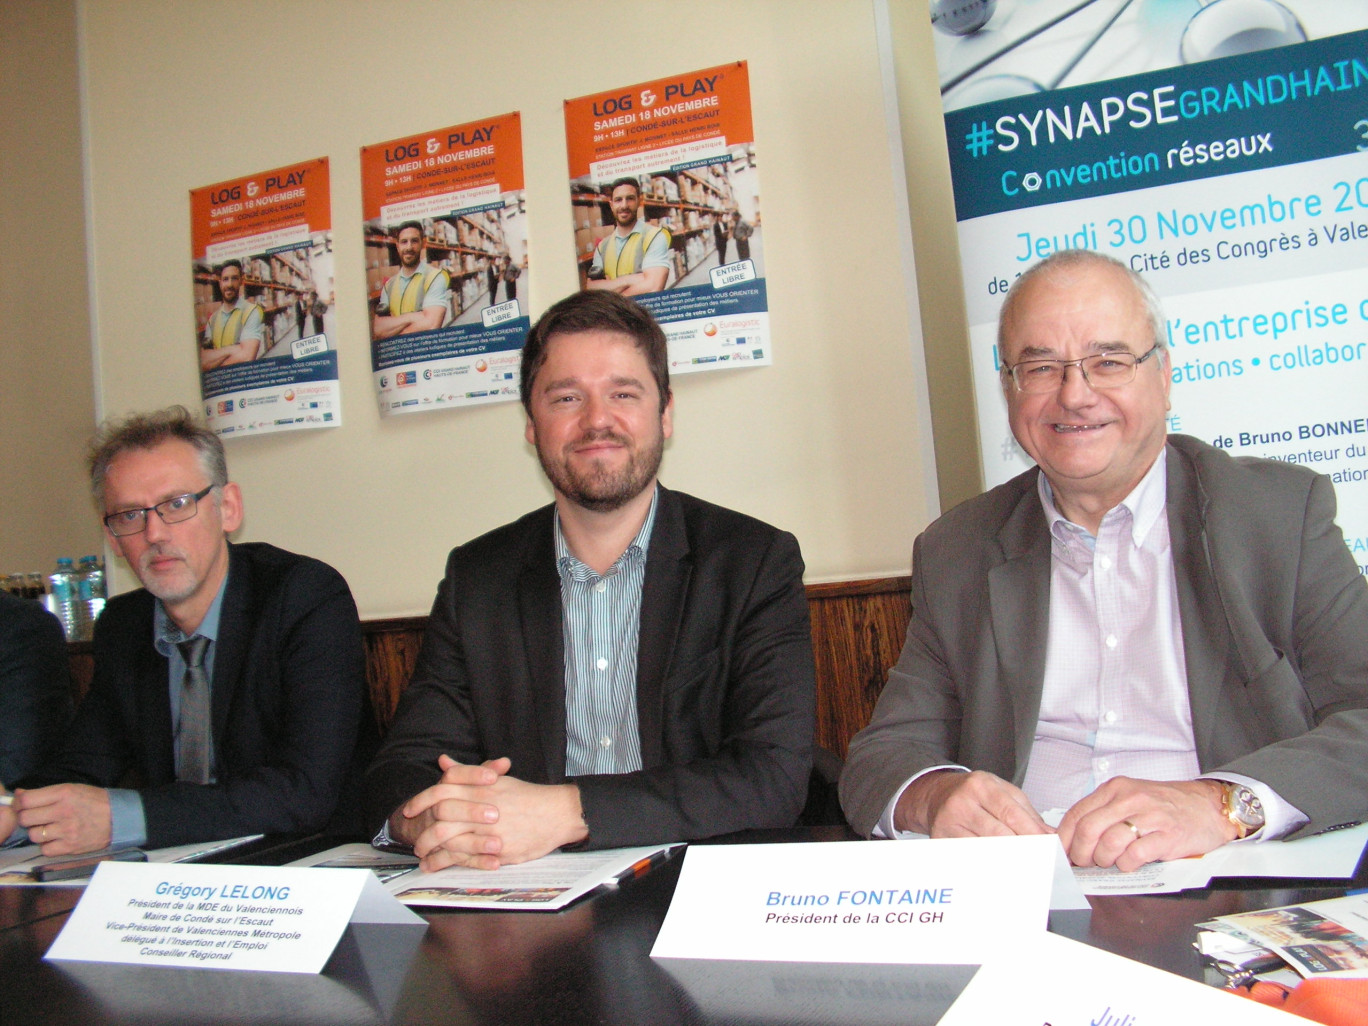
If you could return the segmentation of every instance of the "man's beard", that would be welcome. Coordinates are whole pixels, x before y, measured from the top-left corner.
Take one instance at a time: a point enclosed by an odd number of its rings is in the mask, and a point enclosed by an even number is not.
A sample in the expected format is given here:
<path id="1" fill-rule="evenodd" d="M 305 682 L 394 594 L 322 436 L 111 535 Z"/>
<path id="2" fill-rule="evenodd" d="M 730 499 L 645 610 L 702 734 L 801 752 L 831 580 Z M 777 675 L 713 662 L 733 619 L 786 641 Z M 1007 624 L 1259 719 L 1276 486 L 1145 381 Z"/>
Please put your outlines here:
<path id="1" fill-rule="evenodd" d="M 193 577 L 186 552 L 169 544 L 151 545 L 139 555 L 137 576 L 146 590 L 164 602 L 174 603 L 182 601 L 194 593 L 199 584 Z M 150 568 L 152 560 L 160 556 L 172 556 L 182 560 L 178 573 L 155 575 Z"/>
<path id="2" fill-rule="evenodd" d="M 576 440 L 576 445 L 591 441 L 608 440 L 624 445 L 630 456 L 620 470 L 612 471 L 593 465 L 583 471 L 572 468 L 568 455 L 556 461 L 550 460 L 541 446 L 536 447 L 544 471 L 557 491 L 584 509 L 594 512 L 604 513 L 615 511 L 642 493 L 654 480 L 662 460 L 664 437 L 660 432 L 644 449 L 632 450 L 628 440 L 608 429 L 587 434 Z"/>

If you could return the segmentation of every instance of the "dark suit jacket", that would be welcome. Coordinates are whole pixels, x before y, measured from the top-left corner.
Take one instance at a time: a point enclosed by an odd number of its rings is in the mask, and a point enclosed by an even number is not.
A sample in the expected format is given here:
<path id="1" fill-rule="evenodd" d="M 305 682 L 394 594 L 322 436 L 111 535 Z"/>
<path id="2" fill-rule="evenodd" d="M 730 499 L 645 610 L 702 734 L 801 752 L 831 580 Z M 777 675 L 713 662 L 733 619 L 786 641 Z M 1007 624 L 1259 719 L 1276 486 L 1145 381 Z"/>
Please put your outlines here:
<path id="1" fill-rule="evenodd" d="M 261 543 L 230 545 L 230 567 L 215 650 L 211 691 L 216 785 L 179 784 L 175 778 L 167 661 L 153 645 L 153 597 L 143 589 L 111 600 L 97 622 L 94 638 L 94 679 L 60 750 L 26 786 L 69 781 L 137 788 L 143 801 L 149 846 L 156 847 L 258 833 L 317 831 L 326 828 L 338 807 L 350 772 L 356 780 L 369 752 L 358 739 L 375 736 L 367 704 L 363 646 L 356 608 L 344 578 L 326 564 Z M 351 797 L 353 829 L 356 825 L 354 791 Z"/>
<path id="2" fill-rule="evenodd" d="M 1173 434 L 1168 442 L 1167 507 L 1196 749 L 1203 772 L 1225 769 L 1261 780 L 1310 817 L 1310 832 L 1368 814 L 1368 590 L 1336 527 L 1334 493 L 1329 479 L 1294 464 L 1230 456 L 1195 439 Z M 1039 715 L 1049 613 L 1051 541 L 1038 498 L 1034 469 L 944 515 L 918 539 L 914 550 L 912 618 L 905 645 L 868 727 L 853 740 L 841 782 L 842 804 L 854 829 L 869 834 L 893 793 L 913 774 L 932 765 L 954 762 L 1022 784 Z"/>
<path id="3" fill-rule="evenodd" d="M 11 786 L 38 766 L 55 745 L 71 714 L 72 698 L 66 641 L 60 622 L 37 602 L 0 591 L 0 782 Z"/>
<path id="4" fill-rule="evenodd" d="M 577 778 L 591 848 L 686 840 L 748 828 L 792 825 L 803 806 L 813 745 L 815 677 L 801 556 L 795 538 L 753 519 L 661 487 L 644 577 L 636 686 L 642 771 Z M 514 776 L 535 783 L 565 782 L 566 731 L 561 598 L 553 541 L 553 509 L 550 505 L 452 551 L 414 673 L 368 779 L 368 811 L 376 829 L 405 800 L 438 780 L 437 757 L 443 751 L 464 764 L 509 755 Z"/>

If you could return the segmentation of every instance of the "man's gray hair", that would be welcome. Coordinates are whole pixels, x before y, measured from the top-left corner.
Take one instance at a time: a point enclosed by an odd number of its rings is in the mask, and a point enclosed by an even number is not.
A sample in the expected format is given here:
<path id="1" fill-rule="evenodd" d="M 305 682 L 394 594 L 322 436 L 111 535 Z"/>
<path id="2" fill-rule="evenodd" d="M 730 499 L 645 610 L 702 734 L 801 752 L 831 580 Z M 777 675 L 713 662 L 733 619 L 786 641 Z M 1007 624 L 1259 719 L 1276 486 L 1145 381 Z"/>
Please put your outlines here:
<path id="1" fill-rule="evenodd" d="M 1066 249 L 1057 251 L 1026 270 L 1013 283 L 1003 303 L 999 314 L 997 339 L 999 354 L 1004 352 L 1004 327 L 1010 319 L 1021 293 L 1029 281 L 1041 276 L 1066 275 L 1078 269 L 1099 266 L 1113 268 L 1130 282 L 1142 302 L 1151 325 L 1152 343 L 1167 350 L 1167 324 L 1160 300 L 1146 280 L 1127 264 L 1108 255 L 1087 249 Z"/>
<path id="2" fill-rule="evenodd" d="M 156 411 L 132 414 L 122 418 L 105 420 L 91 440 L 87 456 L 92 492 L 98 506 L 103 509 L 105 481 L 109 467 L 116 457 L 129 450 L 150 450 L 168 441 L 179 440 L 187 443 L 195 449 L 201 468 L 213 487 L 219 491 L 229 482 L 225 452 L 220 438 L 180 404 Z"/>

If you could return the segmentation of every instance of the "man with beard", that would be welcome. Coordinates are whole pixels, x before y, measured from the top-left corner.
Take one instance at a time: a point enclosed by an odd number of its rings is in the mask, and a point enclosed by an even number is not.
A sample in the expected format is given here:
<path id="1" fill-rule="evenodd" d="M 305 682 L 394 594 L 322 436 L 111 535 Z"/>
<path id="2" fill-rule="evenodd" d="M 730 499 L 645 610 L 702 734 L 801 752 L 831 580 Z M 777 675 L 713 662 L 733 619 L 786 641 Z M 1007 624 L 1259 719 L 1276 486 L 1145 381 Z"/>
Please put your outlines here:
<path id="1" fill-rule="evenodd" d="M 662 226 L 653 226 L 641 216 L 641 189 L 637 178 L 625 177 L 612 182 L 608 199 L 616 228 L 596 246 L 588 275 L 587 289 L 613 291 L 626 297 L 661 291 L 665 287 L 671 264 L 671 233 Z"/>
<path id="2" fill-rule="evenodd" d="M 425 246 L 422 225 L 417 221 L 407 221 L 400 225 L 395 235 L 395 245 L 400 262 L 400 271 L 382 285 L 372 321 L 372 337 L 377 339 L 437 329 L 449 325 L 453 319 L 451 300 L 452 294 L 450 276 L 446 270 L 429 264 L 424 260 Z"/>
<path id="3" fill-rule="evenodd" d="M 792 825 L 802 807 L 810 768 L 814 723 L 814 670 L 800 551 L 794 537 L 751 518 L 662 487 L 656 478 L 673 411 L 664 334 L 646 311 L 612 292 L 583 292 L 551 306 L 530 332 L 521 357 L 521 396 L 527 415 L 525 433 L 553 487 L 554 503 L 455 549 L 450 555 L 414 672 L 381 751 L 367 774 L 368 810 L 380 843 L 410 844 L 428 871 L 454 864 L 490 869 L 539 857 L 561 846 L 600 848 L 687 840 L 744 829 Z"/>
<path id="4" fill-rule="evenodd" d="M 200 357 L 202 370 L 255 360 L 261 355 L 265 336 L 264 319 L 260 305 L 248 300 L 242 293 L 244 275 L 241 260 L 231 259 L 219 266 L 217 273 L 221 304 L 206 323 Z"/>
<path id="5" fill-rule="evenodd" d="M 9 837 L 18 823 L 49 857 L 129 844 L 158 847 L 252 834 L 356 829 L 338 810 L 354 811 L 356 794 L 347 795 L 374 747 L 365 686 L 364 655 L 357 612 L 347 585 L 337 572 L 321 562 L 260 543 L 230 545 L 226 537 L 243 522 L 243 495 L 228 478 L 222 442 L 179 406 L 106 425 L 93 439 L 89 461 L 92 485 L 110 544 L 143 584 L 143 589 L 111 599 L 94 629 L 94 681 L 57 750 L 39 770 L 20 782 L 11 806 L 0 806 L 0 837 Z"/>

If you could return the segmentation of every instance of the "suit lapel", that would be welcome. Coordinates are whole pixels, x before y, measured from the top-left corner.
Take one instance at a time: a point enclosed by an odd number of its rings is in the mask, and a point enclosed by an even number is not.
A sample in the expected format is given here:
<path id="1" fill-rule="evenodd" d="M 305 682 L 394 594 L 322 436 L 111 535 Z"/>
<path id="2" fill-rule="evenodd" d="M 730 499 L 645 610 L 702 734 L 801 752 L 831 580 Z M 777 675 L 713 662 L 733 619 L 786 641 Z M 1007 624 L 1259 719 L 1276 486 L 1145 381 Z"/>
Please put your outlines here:
<path id="1" fill-rule="evenodd" d="M 1184 451 L 1170 443 L 1167 464 L 1167 512 L 1195 744 L 1200 764 L 1203 752 L 1212 751 L 1212 739 L 1217 727 L 1222 687 L 1226 671 L 1228 630 L 1225 625 L 1223 607 L 1211 566 L 1207 538 L 1207 496 L 1192 460 Z"/>
<path id="2" fill-rule="evenodd" d="M 149 593 L 143 592 L 147 605 L 146 630 L 133 651 L 131 672 L 136 683 L 140 722 L 138 728 L 144 739 L 142 749 L 143 771 L 147 781 L 152 784 L 168 783 L 175 780 L 174 744 L 169 691 L 170 683 L 167 661 L 156 648 L 154 641 L 154 599 Z"/>
<path id="3" fill-rule="evenodd" d="M 237 682 L 241 679 L 250 627 L 256 620 L 253 604 L 253 584 L 250 561 L 239 549 L 229 545 L 229 574 L 220 613 L 217 637 L 215 641 L 211 695 L 214 762 L 222 768 L 225 741 L 228 736 L 228 721 Z"/>
<path id="4" fill-rule="evenodd" d="M 637 660 L 636 696 L 642 768 L 651 768 L 663 762 L 663 722 L 664 682 L 670 667 L 691 579 L 692 563 L 681 503 L 675 494 L 661 486 L 647 557 L 642 594 Z"/>
<path id="5" fill-rule="evenodd" d="M 1032 475 L 997 538 L 1003 562 L 989 570 L 988 577 L 992 627 L 996 644 L 1000 685 L 1010 697 L 1013 733 L 1016 740 L 1014 783 L 1022 783 L 1039 716 L 1049 619 L 1051 541 Z"/>
<path id="6" fill-rule="evenodd" d="M 546 516 L 534 519 L 519 576 L 517 590 L 525 656 L 546 779 L 555 782 L 564 781 L 566 749 L 564 662 L 560 584 L 555 555 L 552 513 L 553 507 L 546 507 Z"/>

